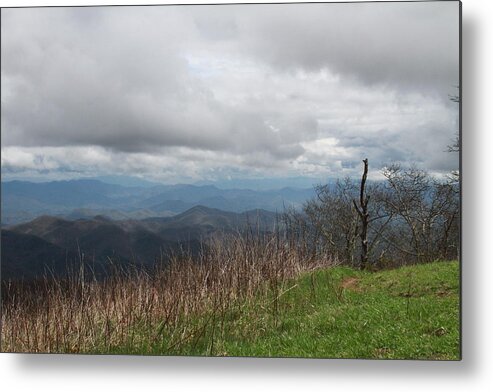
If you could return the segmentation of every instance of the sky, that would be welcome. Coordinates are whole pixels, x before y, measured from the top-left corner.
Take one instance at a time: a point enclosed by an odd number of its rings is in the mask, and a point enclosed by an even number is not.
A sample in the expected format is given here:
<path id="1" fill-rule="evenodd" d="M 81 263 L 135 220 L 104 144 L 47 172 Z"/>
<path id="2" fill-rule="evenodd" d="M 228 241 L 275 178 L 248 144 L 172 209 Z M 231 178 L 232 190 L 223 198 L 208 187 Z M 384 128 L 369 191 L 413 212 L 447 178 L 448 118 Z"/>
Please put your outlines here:
<path id="1" fill-rule="evenodd" d="M 377 178 L 382 167 L 392 163 L 415 165 L 440 176 L 459 167 L 459 155 L 447 152 L 458 130 L 458 105 L 449 99 L 458 93 L 459 73 L 459 2 L 388 3 L 290 4 L 195 6 L 1 9 L 1 178 L 67 179 L 103 175 L 129 175 L 167 183 L 227 180 L 241 178 L 287 178 L 294 177 L 329 178 L 361 176 L 362 158 L 369 158 L 371 176 Z"/>

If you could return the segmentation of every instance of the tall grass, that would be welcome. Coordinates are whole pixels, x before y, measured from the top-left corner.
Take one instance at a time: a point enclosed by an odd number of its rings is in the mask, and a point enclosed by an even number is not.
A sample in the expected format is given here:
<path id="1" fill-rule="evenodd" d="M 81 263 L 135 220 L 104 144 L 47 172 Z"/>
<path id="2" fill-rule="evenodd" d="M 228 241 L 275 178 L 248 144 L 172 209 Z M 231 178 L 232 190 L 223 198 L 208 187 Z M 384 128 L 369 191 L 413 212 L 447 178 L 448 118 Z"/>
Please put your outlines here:
<path id="1" fill-rule="evenodd" d="M 114 268 L 113 273 L 101 281 L 90 275 L 82 262 L 80 269 L 65 279 L 45 278 L 35 282 L 5 284 L 2 289 L 1 348 L 2 352 L 32 352 L 57 353 L 96 352 L 100 353 L 121 352 L 150 353 L 157 345 L 160 354 L 180 353 L 180 347 L 198 342 L 207 333 L 207 354 L 215 355 L 214 342 L 216 333 L 226 333 L 223 320 L 258 306 L 257 296 L 271 296 L 270 309 L 274 318 L 279 310 L 279 299 L 288 289 L 288 280 L 303 272 L 333 265 L 335 260 L 309 252 L 300 242 L 284 238 L 279 234 L 243 233 L 211 238 L 198 254 L 185 251 L 175 252 L 165 264 L 160 264 L 152 270 Z"/>

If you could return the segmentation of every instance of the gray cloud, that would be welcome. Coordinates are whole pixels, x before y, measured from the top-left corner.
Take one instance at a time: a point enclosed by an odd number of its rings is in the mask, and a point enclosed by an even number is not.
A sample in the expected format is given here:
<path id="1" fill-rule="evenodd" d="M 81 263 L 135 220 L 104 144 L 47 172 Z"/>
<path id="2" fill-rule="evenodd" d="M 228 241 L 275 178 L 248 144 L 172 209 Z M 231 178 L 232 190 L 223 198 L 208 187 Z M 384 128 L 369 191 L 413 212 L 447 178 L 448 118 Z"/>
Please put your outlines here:
<path id="1" fill-rule="evenodd" d="M 256 14 L 255 23 L 250 23 L 250 15 L 243 15 L 242 26 L 248 49 L 279 67 L 317 69 L 327 67 L 337 73 L 351 76 L 366 84 L 387 83 L 395 86 L 444 93 L 458 83 L 459 35 L 458 2 L 437 2 L 318 4 L 307 7 L 301 12 L 297 12 L 296 5 L 285 6 L 282 11 L 274 5 L 265 6 L 265 10 Z"/>
<path id="2" fill-rule="evenodd" d="M 142 173 L 161 178 L 203 178 L 230 173 L 292 175 L 311 173 L 336 175 L 357 173 L 360 160 L 365 155 L 378 165 L 391 160 L 406 162 L 415 161 L 431 171 L 446 171 L 458 166 L 457 157 L 443 152 L 456 131 L 457 107 L 446 97 L 458 80 L 458 5 L 454 2 L 418 3 L 272 5 L 189 7 L 141 7 L 13 9 L 2 10 L 2 170 L 6 173 L 42 170 L 46 172 L 113 172 Z"/>

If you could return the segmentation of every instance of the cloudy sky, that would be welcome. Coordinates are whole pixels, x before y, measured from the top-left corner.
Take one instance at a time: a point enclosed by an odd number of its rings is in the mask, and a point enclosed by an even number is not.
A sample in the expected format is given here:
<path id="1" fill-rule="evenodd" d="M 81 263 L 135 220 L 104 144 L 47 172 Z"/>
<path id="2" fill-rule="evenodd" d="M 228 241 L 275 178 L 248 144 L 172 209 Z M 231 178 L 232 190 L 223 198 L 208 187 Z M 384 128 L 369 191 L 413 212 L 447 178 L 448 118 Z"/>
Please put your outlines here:
<path id="1" fill-rule="evenodd" d="M 458 168 L 458 155 L 445 152 L 458 128 L 458 105 L 450 101 L 459 80 L 459 10 L 457 2 L 408 3 L 314 4 L 11 9 L 1 10 L 1 115 L 1 165 L 3 178 L 73 178 L 107 174 L 127 174 L 170 183 L 235 178 L 290 177 L 304 176 L 321 178 L 359 175 L 362 158 L 369 157 L 373 177 L 383 165 L 394 162 L 415 163 L 437 175 Z"/>

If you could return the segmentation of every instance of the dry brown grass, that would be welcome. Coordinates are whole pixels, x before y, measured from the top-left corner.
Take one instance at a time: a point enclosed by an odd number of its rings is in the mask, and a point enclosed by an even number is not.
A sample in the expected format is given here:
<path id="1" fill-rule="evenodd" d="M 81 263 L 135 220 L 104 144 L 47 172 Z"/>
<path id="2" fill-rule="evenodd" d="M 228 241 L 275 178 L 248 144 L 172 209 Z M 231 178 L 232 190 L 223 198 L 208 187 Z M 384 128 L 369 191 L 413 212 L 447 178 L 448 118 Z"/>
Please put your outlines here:
<path id="1" fill-rule="evenodd" d="M 75 353 L 80 352 L 133 352 L 136 346 L 143 353 L 158 341 L 161 348 L 159 353 L 177 353 L 182 344 L 189 344 L 200 337 L 209 326 L 221 325 L 228 311 L 240 312 L 251 304 L 256 296 L 275 293 L 271 302 L 272 312 L 277 312 L 278 299 L 288 287 L 287 280 L 303 272 L 333 264 L 332 260 L 314 255 L 299 241 L 283 240 L 279 234 L 257 235 L 241 235 L 237 234 L 212 239 L 204 250 L 194 256 L 186 252 L 174 255 L 169 263 L 150 272 L 137 269 L 130 271 L 118 270 L 105 280 L 87 279 L 87 272 L 82 270 L 65 280 L 46 279 L 30 284 L 11 284 L 4 287 L 2 304 L 1 351 L 9 352 Z M 210 353 L 214 353 L 214 330 L 207 332 L 210 336 Z"/>

